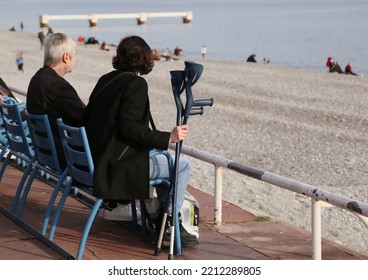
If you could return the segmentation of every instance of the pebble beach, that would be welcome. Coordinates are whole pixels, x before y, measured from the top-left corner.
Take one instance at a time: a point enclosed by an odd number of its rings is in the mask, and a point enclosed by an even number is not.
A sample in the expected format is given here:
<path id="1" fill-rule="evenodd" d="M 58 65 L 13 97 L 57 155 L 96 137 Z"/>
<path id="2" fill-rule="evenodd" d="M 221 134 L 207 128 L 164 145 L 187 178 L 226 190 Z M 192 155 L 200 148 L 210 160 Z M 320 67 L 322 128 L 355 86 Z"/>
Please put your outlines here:
<path id="1" fill-rule="evenodd" d="M 192 116 L 189 120 L 189 136 L 184 144 L 228 159 L 305 183 L 327 191 L 363 202 L 368 202 L 368 160 L 366 154 L 368 143 L 368 78 L 364 76 L 354 76 L 327 72 L 322 60 L 320 70 L 314 70 L 285 67 L 271 64 L 249 63 L 242 61 L 224 61 L 185 57 L 172 61 L 156 61 L 153 72 L 144 77 L 148 81 L 152 115 L 159 130 L 171 130 L 176 124 L 176 108 L 171 89 L 170 71 L 184 69 L 184 60 L 193 60 L 204 65 L 202 77 L 192 88 L 194 99 L 214 98 L 214 106 L 205 108 L 203 116 Z M 311 230 L 311 204 L 308 198 L 224 169 L 223 188 L 223 198 L 253 213 L 290 223 L 307 230 Z M 0 30 L 0 76 L 8 85 L 26 91 L 31 77 L 43 64 L 43 54 L 36 34 Z M 76 66 L 73 71 L 65 77 L 75 88 L 84 102 L 88 104 L 88 98 L 99 77 L 112 70 L 111 60 L 115 52 L 114 48 L 103 52 L 96 46 L 78 45 Z M 349 212 L 335 208 L 324 208 L 322 212 L 322 236 L 368 255 L 368 230 L 360 220 Z M 214 186 L 214 166 L 193 159 L 190 185 L 212 194 Z M 16 55 L 21 52 L 24 57 L 24 72 L 19 72 L 15 63 Z"/>

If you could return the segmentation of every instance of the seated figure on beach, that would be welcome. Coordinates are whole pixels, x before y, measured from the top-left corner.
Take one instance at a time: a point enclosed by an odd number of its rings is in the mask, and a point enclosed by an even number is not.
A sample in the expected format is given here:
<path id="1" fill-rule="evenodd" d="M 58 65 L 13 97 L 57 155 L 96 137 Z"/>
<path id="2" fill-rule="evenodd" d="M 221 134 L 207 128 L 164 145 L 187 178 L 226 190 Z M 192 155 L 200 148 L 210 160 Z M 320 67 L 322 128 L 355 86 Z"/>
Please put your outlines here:
<path id="1" fill-rule="evenodd" d="M 343 74 L 344 73 L 341 68 L 340 63 L 341 62 L 337 61 L 335 62 L 331 62 L 330 68 L 330 72 L 336 72 L 340 74 Z"/>
<path id="2" fill-rule="evenodd" d="M 161 51 L 157 49 L 152 49 L 152 59 L 156 61 L 160 61 L 161 59 Z"/>
<path id="3" fill-rule="evenodd" d="M 329 70 L 329 72 L 332 73 L 343 73 L 343 72 L 341 69 L 340 64 L 337 60 L 336 62 L 331 58 L 330 57 L 328 62 L 326 62 L 326 67 L 328 64 Z"/>
<path id="4" fill-rule="evenodd" d="M 257 54 L 253 54 L 249 56 L 246 61 L 249 62 L 256 63 L 257 62 L 256 55 Z"/>
<path id="5" fill-rule="evenodd" d="M 85 42 L 85 44 L 99 44 L 99 41 L 94 37 L 89 37 Z"/>
<path id="6" fill-rule="evenodd" d="M 165 59 L 165 61 L 169 61 L 178 60 L 178 58 L 174 57 L 171 52 L 167 47 L 166 49 L 161 52 L 161 57 Z"/>
<path id="7" fill-rule="evenodd" d="M 335 66 L 336 72 L 341 73 L 339 74 L 343 74 L 344 73 L 341 68 L 340 63 L 339 61 L 336 61 Z"/>
<path id="8" fill-rule="evenodd" d="M 345 74 L 356 75 L 357 75 L 354 71 L 353 73 L 352 67 L 352 63 L 350 62 L 346 65 L 345 70 Z"/>
<path id="9" fill-rule="evenodd" d="M 84 37 L 81 35 L 79 35 L 77 39 L 77 42 L 80 43 L 84 43 Z"/>
<path id="10" fill-rule="evenodd" d="M 333 63 L 332 57 L 329 56 L 326 61 L 326 67 L 330 68 L 331 64 L 332 61 Z"/>
<path id="11" fill-rule="evenodd" d="M 100 77 L 90 96 L 88 104 L 84 112 L 83 117 L 95 166 L 95 176 L 94 195 L 104 198 L 105 209 L 99 212 L 107 220 L 131 220 L 131 200 L 144 199 L 149 210 L 160 201 L 166 201 L 168 193 L 156 187 L 158 198 L 150 198 L 150 191 L 149 180 L 156 178 L 169 178 L 169 168 L 166 156 L 161 154 L 153 157 L 148 157 L 151 149 L 168 149 L 169 143 L 176 143 L 187 138 L 188 125 L 177 126 L 173 128 L 171 132 L 156 130 L 150 110 L 147 81 L 140 75 L 150 74 L 154 65 L 151 48 L 140 36 L 130 36 L 121 40 L 116 50 L 116 54 L 111 61 L 114 70 Z M 180 157 L 177 192 L 177 206 L 179 210 L 183 204 L 190 173 L 190 161 L 185 157 Z M 188 237 L 184 232 L 185 228 L 181 227 L 182 246 L 196 245 L 198 242 L 195 236 Z M 168 211 L 171 215 L 172 208 L 170 202 Z M 141 215 L 136 208 L 138 218 Z"/>
<path id="12" fill-rule="evenodd" d="M 174 51 L 174 55 L 176 56 L 180 56 L 182 51 L 182 49 L 178 46 L 177 45 Z"/>
<path id="13" fill-rule="evenodd" d="M 66 167 L 65 159 L 58 130 L 56 119 L 61 117 L 65 123 L 72 126 L 80 126 L 82 113 L 85 107 L 85 105 L 79 97 L 72 85 L 63 78 L 65 75 L 73 70 L 76 59 L 76 44 L 71 38 L 64 34 L 60 33 L 54 33 L 46 37 L 44 47 L 44 60 L 43 67 L 39 69 L 31 79 L 28 87 L 26 103 L 27 111 L 32 114 L 47 114 L 49 119 L 51 128 L 54 138 L 59 158 L 62 166 Z"/>
<path id="14" fill-rule="evenodd" d="M 110 49 L 109 50 L 108 46 L 105 41 L 100 45 L 100 50 L 102 50 L 109 51 Z"/>

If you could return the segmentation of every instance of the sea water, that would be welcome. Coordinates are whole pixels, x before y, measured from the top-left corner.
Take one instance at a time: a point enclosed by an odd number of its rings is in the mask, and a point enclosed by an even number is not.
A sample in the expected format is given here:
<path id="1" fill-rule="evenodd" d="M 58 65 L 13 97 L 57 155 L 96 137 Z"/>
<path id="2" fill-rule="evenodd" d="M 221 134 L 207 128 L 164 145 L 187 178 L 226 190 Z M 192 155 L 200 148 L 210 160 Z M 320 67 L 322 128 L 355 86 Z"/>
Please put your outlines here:
<path id="1" fill-rule="evenodd" d="M 259 62 L 263 62 L 263 58 L 268 58 L 273 64 L 304 68 L 319 69 L 326 72 L 325 63 L 328 55 L 339 61 L 343 68 L 350 60 L 353 64 L 353 70 L 360 74 L 368 74 L 368 57 L 367 53 L 368 39 L 368 0 L 192 0 L 82 0 L 18 0 L 8 1 L 0 0 L 0 28 L 8 29 L 13 26 L 19 31 L 21 21 L 24 25 L 24 32 L 38 33 L 40 27 L 39 15 L 70 14 L 114 13 L 164 12 L 193 12 L 193 21 L 189 24 L 183 24 L 181 18 L 148 18 L 145 25 L 138 25 L 135 19 L 98 20 L 97 27 L 90 28 L 87 20 L 49 21 L 54 32 L 65 32 L 75 40 L 80 35 L 87 37 L 93 36 L 101 42 L 105 41 L 111 44 L 118 44 L 121 38 L 128 35 L 138 35 L 143 37 L 152 48 L 173 50 L 177 45 L 183 49 L 184 54 L 194 57 L 201 57 L 200 50 L 203 45 L 207 46 L 206 58 L 211 59 L 245 61 L 250 54 L 255 53 Z"/>

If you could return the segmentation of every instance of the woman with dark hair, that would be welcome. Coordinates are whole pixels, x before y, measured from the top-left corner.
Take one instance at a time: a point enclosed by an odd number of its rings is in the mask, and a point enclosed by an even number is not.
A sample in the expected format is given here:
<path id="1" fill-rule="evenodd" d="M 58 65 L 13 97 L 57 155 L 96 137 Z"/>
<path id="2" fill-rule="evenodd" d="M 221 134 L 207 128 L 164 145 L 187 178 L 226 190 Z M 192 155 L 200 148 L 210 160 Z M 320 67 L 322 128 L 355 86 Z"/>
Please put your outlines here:
<path id="1" fill-rule="evenodd" d="M 130 36 L 123 39 L 117 47 L 116 55 L 112 61 L 114 70 L 102 76 L 97 83 L 91 95 L 84 113 L 85 125 L 95 166 L 94 195 L 101 197 L 107 202 L 102 213 L 105 219 L 114 220 L 132 220 L 132 211 L 129 201 L 137 199 L 150 199 L 149 179 L 170 177 L 166 156 L 160 155 L 150 159 L 149 154 L 150 149 L 168 149 L 169 143 L 175 143 L 186 138 L 188 130 L 186 125 L 176 127 L 170 132 L 156 130 L 151 116 L 147 81 L 139 75 L 146 75 L 152 71 L 154 64 L 151 48 L 140 36 Z M 178 186 L 178 198 L 177 202 L 178 210 L 182 206 L 189 178 L 190 164 L 188 159 L 182 157 L 179 163 Z M 182 240 L 184 247 L 186 241 Z"/>

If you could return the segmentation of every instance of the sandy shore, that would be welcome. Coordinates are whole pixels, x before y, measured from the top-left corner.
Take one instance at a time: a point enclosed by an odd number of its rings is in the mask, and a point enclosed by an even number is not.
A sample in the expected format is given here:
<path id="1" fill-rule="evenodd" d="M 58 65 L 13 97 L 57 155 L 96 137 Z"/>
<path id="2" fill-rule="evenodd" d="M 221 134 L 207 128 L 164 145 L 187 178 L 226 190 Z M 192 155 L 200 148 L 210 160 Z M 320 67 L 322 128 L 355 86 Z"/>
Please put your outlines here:
<path id="1" fill-rule="evenodd" d="M 337 194 L 368 203 L 368 161 L 366 155 L 368 128 L 368 77 L 327 74 L 321 61 L 321 71 L 290 68 L 273 65 L 253 64 L 242 62 L 216 61 L 195 59 L 204 65 L 204 71 L 200 81 L 192 88 L 195 99 L 214 97 L 215 103 L 212 108 L 205 108 L 204 116 L 194 116 L 189 119 L 190 135 L 185 144 L 226 158 L 306 183 Z M 237 174 L 224 169 L 224 198 L 246 209 L 292 223 L 306 229 L 310 230 L 310 200 L 304 197 Z M 43 56 L 36 35 L 16 32 L 1 31 L 0 52 L 1 56 L 0 75 L 9 85 L 26 90 L 31 77 L 42 66 Z M 157 127 L 163 130 L 171 130 L 176 120 L 176 108 L 172 95 L 169 70 L 183 70 L 185 58 L 176 61 L 158 61 L 152 73 L 145 77 L 149 83 L 152 111 Z M 79 46 L 77 62 L 74 72 L 64 77 L 73 84 L 82 98 L 87 104 L 89 95 L 99 77 L 112 69 L 111 62 L 114 51 L 106 52 L 92 46 Z M 352 214 L 333 208 L 325 208 L 323 212 L 323 236 L 364 253 L 368 254 L 368 241 L 367 228 Z M 193 169 L 190 184 L 212 193 L 214 184 L 213 167 L 193 160 Z M 18 72 L 15 62 L 16 53 L 23 51 L 25 60 L 24 73 Z"/>

